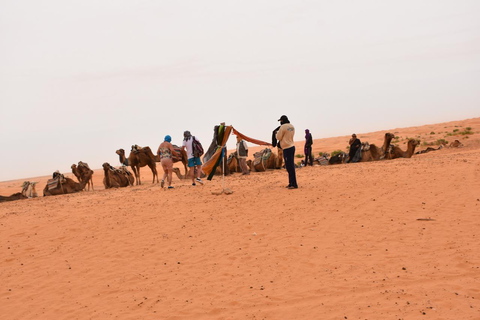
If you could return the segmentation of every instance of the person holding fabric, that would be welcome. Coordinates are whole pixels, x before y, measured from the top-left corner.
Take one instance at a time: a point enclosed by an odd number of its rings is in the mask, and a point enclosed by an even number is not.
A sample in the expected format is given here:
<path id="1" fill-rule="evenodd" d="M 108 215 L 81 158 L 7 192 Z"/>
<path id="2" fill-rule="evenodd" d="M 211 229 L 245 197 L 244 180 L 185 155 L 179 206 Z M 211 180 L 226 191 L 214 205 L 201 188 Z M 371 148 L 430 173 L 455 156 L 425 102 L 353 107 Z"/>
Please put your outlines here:
<path id="1" fill-rule="evenodd" d="M 295 166 L 294 160 L 295 154 L 294 138 L 295 130 L 294 126 L 291 124 L 286 115 L 282 115 L 279 120 L 281 125 L 276 135 L 276 139 L 279 140 L 280 145 L 283 150 L 283 154 L 285 162 L 285 166 L 288 173 L 289 180 L 288 189 L 297 189 L 298 187 L 296 179 Z"/>
<path id="2" fill-rule="evenodd" d="M 361 146 L 361 141 L 357 138 L 356 134 L 352 134 L 352 138 L 349 140 L 350 148 L 349 153 L 349 157 L 347 161 L 345 162 L 350 163 L 357 162 L 359 161 L 359 157 L 355 157 Z"/>
<path id="3" fill-rule="evenodd" d="M 246 161 L 248 154 L 248 147 L 246 141 L 241 138 L 241 137 L 237 135 L 237 142 L 236 146 L 237 156 L 240 168 L 242 171 L 243 175 L 248 175 L 250 174 Z"/>
<path id="4" fill-rule="evenodd" d="M 188 163 L 188 167 L 190 168 L 189 174 L 192 180 L 192 186 L 195 186 L 197 182 L 203 185 L 203 181 L 200 178 L 202 171 L 202 163 L 199 157 L 195 157 L 194 152 L 193 143 L 193 139 L 197 139 L 191 135 L 190 131 L 184 131 L 184 138 L 182 146 L 182 150 L 187 150 Z M 197 177 L 195 179 L 195 169 L 197 174 L 196 173 Z"/>
<path id="5" fill-rule="evenodd" d="M 172 156 L 178 157 L 179 156 L 175 151 L 171 143 L 171 137 L 168 135 L 166 135 L 163 142 L 160 145 L 156 153 L 159 155 L 160 160 L 164 173 L 163 177 L 161 181 L 161 187 L 164 188 L 164 181 L 167 176 L 168 189 L 172 189 L 175 187 L 171 186 L 173 169 L 173 161 Z"/>
<path id="6" fill-rule="evenodd" d="M 305 158 L 305 165 L 306 167 L 309 163 L 311 167 L 313 165 L 312 148 L 313 140 L 312 136 L 308 128 L 305 131 L 305 138 L 306 140 L 304 148 Z"/>

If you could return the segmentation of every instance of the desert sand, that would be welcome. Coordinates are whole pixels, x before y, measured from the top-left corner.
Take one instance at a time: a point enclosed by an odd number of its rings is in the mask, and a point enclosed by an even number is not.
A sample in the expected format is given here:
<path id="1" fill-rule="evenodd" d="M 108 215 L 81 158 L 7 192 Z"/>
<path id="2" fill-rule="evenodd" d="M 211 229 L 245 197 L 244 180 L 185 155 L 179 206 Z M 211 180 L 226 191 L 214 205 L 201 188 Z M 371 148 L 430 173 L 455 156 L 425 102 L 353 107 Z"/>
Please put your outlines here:
<path id="1" fill-rule="evenodd" d="M 480 132 L 480 117 L 461 121 L 357 134 L 362 141 L 381 144 L 385 132 L 392 132 L 399 137 L 398 144 L 406 150 L 406 137 L 417 138 L 427 143 L 444 138 L 450 142 L 458 138 L 466 147 L 444 149 L 403 159 L 341 165 L 306 167 L 297 170 L 298 190 L 286 190 L 287 174 L 285 170 L 275 170 L 243 176 L 238 173 L 225 178 L 225 185 L 235 192 L 230 195 L 215 195 L 211 193 L 222 190 L 222 178 L 217 176 L 203 186 L 192 187 L 188 181 L 173 180 L 174 190 L 165 191 L 159 184 L 152 184 L 149 168 L 141 168 L 143 185 L 114 190 L 102 188 L 103 171 L 96 170 L 94 176 L 95 191 L 52 197 L 43 197 L 0 204 L 0 319 L 480 319 Z M 314 154 L 346 148 L 349 136 L 314 140 Z M 21 180 L 0 182 L 0 194 L 5 196 L 20 191 Z M 297 127 L 297 153 L 302 153 L 303 131 Z M 37 190 L 40 195 L 48 177 L 30 178 L 39 182 Z M 463 131 L 469 126 L 475 134 L 448 136 Z"/>

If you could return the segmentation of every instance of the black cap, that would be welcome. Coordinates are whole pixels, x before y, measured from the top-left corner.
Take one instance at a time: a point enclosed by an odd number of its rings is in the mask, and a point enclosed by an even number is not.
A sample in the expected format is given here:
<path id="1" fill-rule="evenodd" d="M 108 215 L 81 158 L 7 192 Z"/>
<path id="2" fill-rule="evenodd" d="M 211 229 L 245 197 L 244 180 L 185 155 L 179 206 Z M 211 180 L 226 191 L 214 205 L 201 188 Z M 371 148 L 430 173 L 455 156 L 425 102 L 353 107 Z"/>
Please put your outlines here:
<path id="1" fill-rule="evenodd" d="M 286 115 L 282 115 L 280 118 L 280 119 L 277 120 L 279 121 L 288 121 L 288 117 Z"/>

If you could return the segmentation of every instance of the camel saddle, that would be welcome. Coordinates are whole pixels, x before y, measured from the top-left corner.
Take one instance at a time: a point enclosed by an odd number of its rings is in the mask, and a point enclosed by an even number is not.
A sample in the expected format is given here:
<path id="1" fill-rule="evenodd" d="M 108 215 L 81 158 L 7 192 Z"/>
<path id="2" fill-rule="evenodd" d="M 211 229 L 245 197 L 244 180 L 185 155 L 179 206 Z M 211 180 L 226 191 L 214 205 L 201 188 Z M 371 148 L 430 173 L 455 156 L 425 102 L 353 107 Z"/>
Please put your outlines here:
<path id="1" fill-rule="evenodd" d="M 254 153 L 254 158 L 253 165 L 256 171 L 261 172 L 266 170 L 266 162 L 270 157 L 272 153 L 271 149 L 267 148 L 258 152 Z"/>
<path id="2" fill-rule="evenodd" d="M 47 182 L 48 190 L 51 190 L 57 188 L 63 183 L 66 181 L 63 175 L 60 175 L 55 178 L 51 179 L 50 178 Z"/>
<path id="3" fill-rule="evenodd" d="M 370 150 L 370 144 L 367 142 L 362 142 L 361 150 L 363 151 L 367 151 Z"/>
<path id="4" fill-rule="evenodd" d="M 232 153 L 228 156 L 227 160 L 227 164 L 230 164 L 231 162 L 234 158 L 238 160 L 237 156 L 237 152 L 236 151 Z"/>

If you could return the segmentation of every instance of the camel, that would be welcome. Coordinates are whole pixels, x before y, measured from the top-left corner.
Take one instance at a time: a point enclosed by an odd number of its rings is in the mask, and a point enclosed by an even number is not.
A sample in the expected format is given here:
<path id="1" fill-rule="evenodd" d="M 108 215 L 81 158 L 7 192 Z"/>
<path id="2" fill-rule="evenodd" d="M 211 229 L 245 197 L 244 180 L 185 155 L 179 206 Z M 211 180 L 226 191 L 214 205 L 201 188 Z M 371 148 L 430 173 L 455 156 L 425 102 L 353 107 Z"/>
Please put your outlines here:
<path id="1" fill-rule="evenodd" d="M 21 192 L 25 197 L 30 198 L 38 197 L 38 193 L 36 191 L 36 184 L 39 182 L 36 182 L 24 181 L 22 185 L 22 192 Z"/>
<path id="2" fill-rule="evenodd" d="M 71 165 L 72 172 L 77 178 L 79 182 L 85 180 L 87 181 L 88 191 L 90 191 L 90 186 L 92 187 L 92 191 L 94 190 L 93 183 L 93 176 L 92 178 L 94 171 L 89 168 L 88 164 L 81 161 L 79 161 L 78 166 L 74 164 Z"/>
<path id="3" fill-rule="evenodd" d="M 229 169 L 230 172 L 242 172 L 240 168 L 238 159 L 236 150 L 235 152 L 231 153 L 228 158 L 227 161 L 227 165 Z"/>
<path id="4" fill-rule="evenodd" d="M 22 200 L 28 199 L 28 197 L 27 197 L 20 192 L 16 193 L 15 193 L 9 196 L 1 196 L 0 194 L 0 202 L 5 202 L 9 201 Z"/>
<path id="5" fill-rule="evenodd" d="M 134 181 L 132 175 L 126 168 L 126 166 L 122 166 L 119 170 L 112 167 L 109 163 L 103 163 L 104 173 L 104 177 L 103 182 L 105 189 L 122 187 L 126 187 L 132 185 Z"/>
<path id="6" fill-rule="evenodd" d="M 384 137 L 384 141 L 382 147 L 380 147 L 380 148 L 373 144 L 368 144 L 368 142 L 362 143 L 362 157 L 360 161 L 362 162 L 369 161 L 374 161 L 381 160 L 386 158 L 386 154 L 390 146 L 391 142 L 391 140 L 395 137 L 394 134 L 390 133 L 386 133 Z"/>
<path id="7" fill-rule="evenodd" d="M 250 169 L 250 171 L 257 172 L 261 172 L 267 169 L 280 169 L 283 163 L 283 150 L 279 148 L 277 149 L 278 155 L 272 152 L 272 149 L 267 148 L 254 153 L 254 160 L 248 160 L 247 165 Z"/>
<path id="8" fill-rule="evenodd" d="M 60 180 L 56 187 L 52 188 L 49 188 L 49 184 L 48 182 L 43 191 L 43 195 L 45 196 L 49 196 L 65 194 L 74 193 L 84 190 L 85 187 L 87 183 L 86 181 L 82 181 L 78 183 L 73 180 L 74 179 L 66 178 L 62 176 L 58 179 Z"/>
<path id="9" fill-rule="evenodd" d="M 157 184 L 159 182 L 156 167 L 155 157 L 152 152 L 148 146 L 140 149 L 133 149 L 130 153 L 128 158 L 125 157 L 125 153 L 124 149 L 120 149 L 115 152 L 119 155 L 120 164 L 131 167 L 134 173 L 137 185 L 141 185 L 140 172 L 140 167 L 148 166 L 151 170 L 153 174 L 153 179 L 152 183 L 155 183 L 155 176 L 157 180 Z"/>
<path id="10" fill-rule="evenodd" d="M 458 140 L 453 141 L 455 142 L 450 143 L 449 148 L 455 147 L 453 148 L 456 148 L 465 146 Z"/>
<path id="11" fill-rule="evenodd" d="M 407 147 L 407 151 L 405 151 L 401 150 L 398 146 L 392 146 L 391 151 L 388 152 L 386 156 L 388 159 L 403 158 L 411 158 L 414 153 L 416 147 L 419 143 L 419 141 L 414 139 L 410 139 L 408 142 Z"/>

